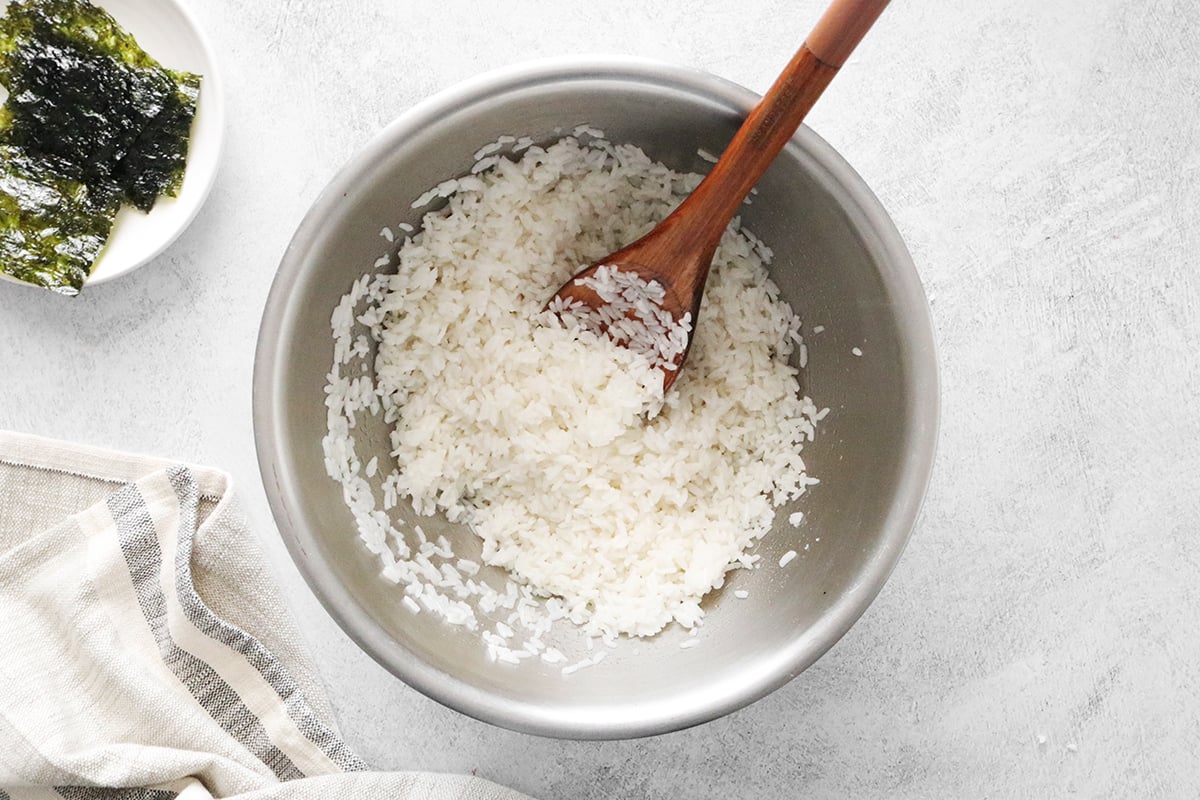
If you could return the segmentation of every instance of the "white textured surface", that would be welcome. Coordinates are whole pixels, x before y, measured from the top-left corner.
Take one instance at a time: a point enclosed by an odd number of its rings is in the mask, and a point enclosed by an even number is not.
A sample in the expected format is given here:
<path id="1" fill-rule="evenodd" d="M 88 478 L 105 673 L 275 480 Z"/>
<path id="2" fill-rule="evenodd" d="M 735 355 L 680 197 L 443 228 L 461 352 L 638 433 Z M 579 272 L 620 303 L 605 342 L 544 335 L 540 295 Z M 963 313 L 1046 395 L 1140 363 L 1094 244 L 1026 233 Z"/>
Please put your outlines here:
<path id="1" fill-rule="evenodd" d="M 1189 0 L 997 0 L 988 3 L 896 2 L 809 119 L 875 188 L 909 243 L 932 299 L 943 367 L 944 417 L 938 465 L 922 522 L 896 573 L 868 613 L 826 657 L 790 685 L 744 711 L 697 729 L 640 742 L 576 743 L 541 740 L 485 726 L 442 708 L 390 677 L 347 641 L 308 592 L 275 535 L 254 465 L 249 383 L 259 314 L 277 261 L 303 212 L 338 166 L 388 120 L 432 92 L 484 70 L 535 56 L 614 51 L 658 57 L 711 70 L 761 91 L 799 44 L 821 5 L 813 0 L 555 3 L 555 18 L 529 23 L 548 2 L 191 0 L 223 61 L 228 93 L 228 149 L 213 195 L 193 227 L 152 266 L 72 300 L 0 284 L 0 426 L 219 465 L 233 472 L 308 635 L 350 743 L 378 767 L 472 771 L 545 798 L 631 796 L 1176 797 L 1200 792 L 1195 754 L 1200 742 L 1200 308 L 1200 59 L 1200 7 Z"/>

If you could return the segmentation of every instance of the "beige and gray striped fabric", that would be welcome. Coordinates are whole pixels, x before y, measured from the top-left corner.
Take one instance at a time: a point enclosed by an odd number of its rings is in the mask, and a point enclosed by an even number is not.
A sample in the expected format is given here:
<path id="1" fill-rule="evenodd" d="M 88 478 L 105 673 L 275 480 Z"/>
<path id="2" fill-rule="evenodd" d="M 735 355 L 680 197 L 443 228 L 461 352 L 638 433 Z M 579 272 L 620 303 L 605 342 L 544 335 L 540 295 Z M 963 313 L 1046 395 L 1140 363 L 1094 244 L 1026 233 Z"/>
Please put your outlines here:
<path id="1" fill-rule="evenodd" d="M 222 472 L 0 432 L 0 800 L 35 798 L 133 800 L 368 797 L 509 800 L 522 796 L 472 776 L 371 772 L 344 744 L 322 691 L 235 500 L 228 477 Z"/>

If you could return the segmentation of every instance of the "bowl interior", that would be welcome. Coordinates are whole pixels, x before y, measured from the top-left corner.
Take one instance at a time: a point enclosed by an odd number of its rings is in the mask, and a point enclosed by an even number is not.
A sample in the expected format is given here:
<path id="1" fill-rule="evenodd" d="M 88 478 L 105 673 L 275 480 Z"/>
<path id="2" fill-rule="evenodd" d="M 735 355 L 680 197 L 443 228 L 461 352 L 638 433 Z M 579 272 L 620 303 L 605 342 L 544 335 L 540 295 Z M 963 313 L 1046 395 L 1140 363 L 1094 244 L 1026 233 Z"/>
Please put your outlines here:
<path id="1" fill-rule="evenodd" d="M 755 98 L 744 90 L 703 74 L 640 64 L 540 68 L 475 83 L 418 107 L 380 135 L 330 186 L 302 225 L 282 264 L 264 319 L 255 380 L 256 429 L 264 478 L 278 522 L 303 573 L 345 630 L 386 667 L 435 699 L 487 721 L 534 733 L 585 738 L 629 736 L 667 731 L 709 719 L 752 701 L 796 675 L 829 648 L 865 609 L 891 570 L 910 532 L 928 478 L 936 420 L 936 378 L 927 306 L 906 251 L 883 211 L 850 169 L 812 131 L 802 130 L 765 176 L 742 219 L 775 253 L 771 276 L 803 320 L 810 361 L 802 376 L 802 389 L 830 412 L 803 453 L 810 473 L 822 483 L 779 513 L 773 530 L 760 544 L 761 568 L 731 573 L 724 589 L 709 596 L 699 645 L 683 650 L 680 629 L 611 650 L 603 662 L 568 676 L 536 659 L 514 666 L 491 663 L 474 635 L 402 608 L 400 588 L 379 576 L 379 561 L 360 542 L 338 485 L 326 477 L 321 446 L 326 416 L 322 391 L 332 358 L 329 316 L 343 293 L 390 247 L 379 231 L 403 222 L 419 227 L 421 213 L 409 205 L 430 186 L 470 169 L 476 149 L 506 133 L 548 143 L 582 123 L 603 129 L 613 142 L 631 142 L 676 170 L 706 171 L 697 149 L 720 153 Z M 389 464 L 386 425 L 376 417 L 357 432 L 361 456 Z M 479 553 L 474 534 L 437 517 L 419 520 L 430 536 L 446 535 L 460 555 Z M 582 644 L 563 641 L 564 653 L 583 656 Z M 806 515 L 798 530 L 786 520 L 797 509 Z M 790 549 L 799 555 L 783 569 L 777 562 Z"/>

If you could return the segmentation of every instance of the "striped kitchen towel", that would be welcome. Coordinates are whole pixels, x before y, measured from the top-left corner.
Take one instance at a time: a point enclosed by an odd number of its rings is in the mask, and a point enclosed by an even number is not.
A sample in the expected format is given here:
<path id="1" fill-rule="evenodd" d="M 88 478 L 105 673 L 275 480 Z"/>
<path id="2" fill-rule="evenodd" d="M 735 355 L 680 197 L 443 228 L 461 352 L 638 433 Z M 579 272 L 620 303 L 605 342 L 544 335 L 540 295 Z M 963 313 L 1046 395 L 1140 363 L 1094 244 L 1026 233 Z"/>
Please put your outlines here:
<path id="1" fill-rule="evenodd" d="M 346 746 L 297 634 L 236 503 L 228 476 L 220 472 L 0 431 L 0 800 L 35 798 L 134 800 L 364 797 L 511 800 L 522 796 L 480 779 L 466 776 L 371 772 Z"/>

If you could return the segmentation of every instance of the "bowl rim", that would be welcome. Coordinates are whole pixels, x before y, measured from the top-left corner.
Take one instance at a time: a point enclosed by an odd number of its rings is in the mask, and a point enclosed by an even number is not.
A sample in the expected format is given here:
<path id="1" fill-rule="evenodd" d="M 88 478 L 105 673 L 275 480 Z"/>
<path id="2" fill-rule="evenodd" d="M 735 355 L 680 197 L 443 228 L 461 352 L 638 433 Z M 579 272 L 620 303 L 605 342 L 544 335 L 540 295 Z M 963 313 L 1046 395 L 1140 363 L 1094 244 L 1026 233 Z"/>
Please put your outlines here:
<path id="1" fill-rule="evenodd" d="M 912 391 L 914 442 L 904 457 L 900 478 L 879 544 L 857 580 L 803 639 L 798 639 L 746 684 L 703 707 L 680 709 L 662 703 L 647 712 L 619 719 L 607 714 L 588 720 L 576 710 L 565 713 L 537 703 L 492 695 L 423 662 L 384 632 L 317 556 L 320 540 L 296 508 L 289 486 L 295 486 L 287 462 L 278 382 L 280 337 L 298 311 L 292 290 L 304 271 L 306 254 L 320 237 L 328 211 L 360 185 L 394 142 L 478 101 L 525 86 L 593 80 L 615 80 L 679 88 L 747 114 L 759 98 L 753 91 L 711 73 L 647 58 L 593 55 L 538 59 L 487 72 L 450 87 L 413 106 L 379 132 L 340 169 L 307 211 L 283 256 L 266 301 L 255 354 L 252 407 L 257 456 L 268 503 L 288 551 L 306 583 L 342 630 L 380 665 L 431 699 L 477 719 L 521 732 L 566 739 L 624 739 L 666 733 L 710 721 L 756 701 L 792 679 L 826 653 L 864 613 L 892 573 L 916 525 L 932 477 L 940 413 L 938 363 L 929 304 L 914 263 L 894 223 L 864 181 L 834 149 L 809 128 L 802 126 L 791 142 L 813 158 L 844 191 L 843 199 L 877 239 L 890 267 L 887 282 L 904 311 L 914 359 L 907 382 Z"/>

